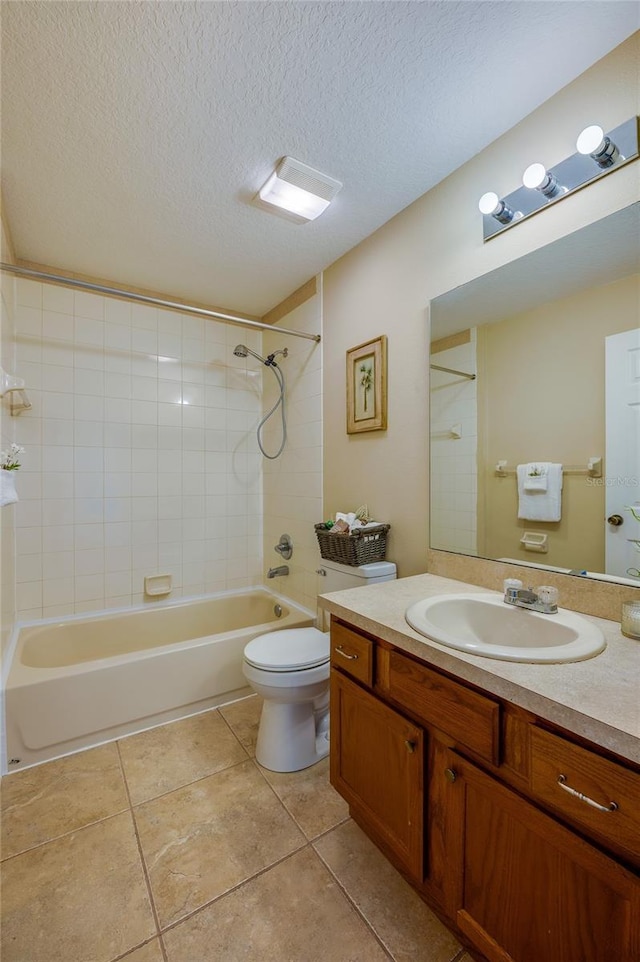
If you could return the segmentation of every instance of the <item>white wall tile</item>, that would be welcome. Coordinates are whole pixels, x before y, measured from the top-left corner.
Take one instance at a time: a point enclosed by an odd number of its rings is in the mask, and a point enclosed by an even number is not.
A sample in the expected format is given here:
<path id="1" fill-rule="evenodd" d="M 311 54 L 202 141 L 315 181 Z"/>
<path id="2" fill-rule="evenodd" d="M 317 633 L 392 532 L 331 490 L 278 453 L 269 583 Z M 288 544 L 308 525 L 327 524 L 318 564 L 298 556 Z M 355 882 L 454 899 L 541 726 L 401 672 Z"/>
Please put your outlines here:
<path id="1" fill-rule="evenodd" d="M 73 289 L 53 284 L 42 284 L 42 306 L 44 310 L 60 312 L 66 314 L 73 315 L 74 309 L 74 294 Z"/>
<path id="2" fill-rule="evenodd" d="M 76 290 L 74 293 L 74 314 L 78 315 L 85 318 L 90 318 L 101 321 L 104 320 L 106 298 L 100 295 Z"/>
<path id="3" fill-rule="evenodd" d="M 19 585 L 39 585 L 39 589 L 21 596 L 23 610 L 66 613 L 143 599 L 143 578 L 160 564 L 174 575 L 175 596 L 244 583 L 252 576 L 262 579 L 261 564 L 249 563 L 248 552 L 261 554 L 260 541 L 246 533 L 261 525 L 252 518 L 261 499 L 262 458 L 257 452 L 253 427 L 260 416 L 262 371 L 233 358 L 232 348 L 240 338 L 261 352 L 259 333 L 230 331 L 224 324 L 62 287 L 27 283 L 20 285 L 21 330 L 16 341 L 17 354 L 31 379 L 34 410 L 15 424 L 29 449 L 23 464 L 23 497 L 15 512 L 21 562 Z"/>
<path id="4" fill-rule="evenodd" d="M 131 302 L 117 298 L 107 297 L 104 303 L 104 316 L 106 321 L 121 325 L 130 325 L 131 321 Z"/>
<path id="5" fill-rule="evenodd" d="M 45 341 L 63 341 L 72 343 L 74 340 L 74 319 L 72 316 L 50 311 L 43 311 L 42 320 L 42 335 Z"/>

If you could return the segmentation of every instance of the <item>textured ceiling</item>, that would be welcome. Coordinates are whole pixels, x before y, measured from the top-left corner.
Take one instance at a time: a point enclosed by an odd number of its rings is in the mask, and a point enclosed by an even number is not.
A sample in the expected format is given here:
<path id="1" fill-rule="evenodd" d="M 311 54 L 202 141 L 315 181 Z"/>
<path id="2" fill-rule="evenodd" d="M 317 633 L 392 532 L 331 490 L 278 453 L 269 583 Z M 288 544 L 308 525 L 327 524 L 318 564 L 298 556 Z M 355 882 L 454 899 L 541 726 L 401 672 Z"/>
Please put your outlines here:
<path id="1" fill-rule="evenodd" d="M 191 298 L 251 314 L 264 313 L 507 130 L 638 28 L 637 2 L 339 2 L 228 2 L 53 2 L 3 0 L 2 7 L 2 168 L 5 205 L 18 257 Z M 343 182 L 344 186 L 329 210 L 316 221 L 302 226 L 261 210 L 250 202 L 281 156 L 290 155 Z"/>

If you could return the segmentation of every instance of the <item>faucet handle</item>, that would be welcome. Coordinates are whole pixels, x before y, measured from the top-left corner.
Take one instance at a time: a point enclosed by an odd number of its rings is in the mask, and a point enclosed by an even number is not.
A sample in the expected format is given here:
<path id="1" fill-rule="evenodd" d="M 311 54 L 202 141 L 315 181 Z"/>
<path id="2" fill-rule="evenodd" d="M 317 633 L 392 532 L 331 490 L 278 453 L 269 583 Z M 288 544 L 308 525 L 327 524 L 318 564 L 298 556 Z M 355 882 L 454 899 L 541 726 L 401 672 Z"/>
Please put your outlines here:
<path id="1" fill-rule="evenodd" d="M 536 590 L 539 599 L 543 604 L 551 606 L 557 606 L 559 598 L 559 592 L 557 588 L 553 586 L 539 586 Z"/>

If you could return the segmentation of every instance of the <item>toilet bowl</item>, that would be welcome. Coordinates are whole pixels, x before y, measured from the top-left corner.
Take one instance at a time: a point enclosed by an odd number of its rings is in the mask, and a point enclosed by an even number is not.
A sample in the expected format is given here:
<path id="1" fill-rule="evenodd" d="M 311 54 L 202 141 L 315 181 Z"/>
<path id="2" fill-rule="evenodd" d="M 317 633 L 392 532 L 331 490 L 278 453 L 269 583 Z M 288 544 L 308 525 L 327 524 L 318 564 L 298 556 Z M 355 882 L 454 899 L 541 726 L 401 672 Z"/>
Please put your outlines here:
<path id="1" fill-rule="evenodd" d="M 251 687 L 264 698 L 256 748 L 256 761 L 265 768 L 279 772 L 291 772 L 306 768 L 325 758 L 329 751 L 329 705 L 330 635 L 313 627 L 278 630 L 257 637 L 248 643 L 244 651 L 243 672 Z M 323 576 L 322 590 L 328 592 L 396 579 L 396 565 L 389 562 L 376 562 L 356 567 L 323 560 L 319 573 Z"/>
<path id="2" fill-rule="evenodd" d="M 267 769 L 280 772 L 296 771 L 308 767 L 327 755 L 329 750 L 328 729 L 329 697 L 328 687 L 330 666 L 329 634 L 312 627 L 277 631 L 253 639 L 245 648 L 243 670 L 245 677 L 255 691 L 264 698 L 256 748 L 256 761 Z"/>

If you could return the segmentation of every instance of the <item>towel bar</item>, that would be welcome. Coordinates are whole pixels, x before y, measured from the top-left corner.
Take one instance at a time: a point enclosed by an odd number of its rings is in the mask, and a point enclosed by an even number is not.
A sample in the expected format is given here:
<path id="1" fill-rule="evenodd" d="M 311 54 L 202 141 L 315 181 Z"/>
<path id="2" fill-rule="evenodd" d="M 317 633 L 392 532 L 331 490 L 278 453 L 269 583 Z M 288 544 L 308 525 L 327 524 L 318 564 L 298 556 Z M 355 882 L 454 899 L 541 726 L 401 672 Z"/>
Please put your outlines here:
<path id="1" fill-rule="evenodd" d="M 602 476 L 602 457 L 597 456 L 589 458 L 586 466 L 567 465 L 563 467 L 563 474 L 570 474 L 585 475 L 596 478 Z M 516 468 L 507 468 L 508 461 L 504 460 L 496 462 L 495 471 L 497 477 L 516 476 Z"/>

